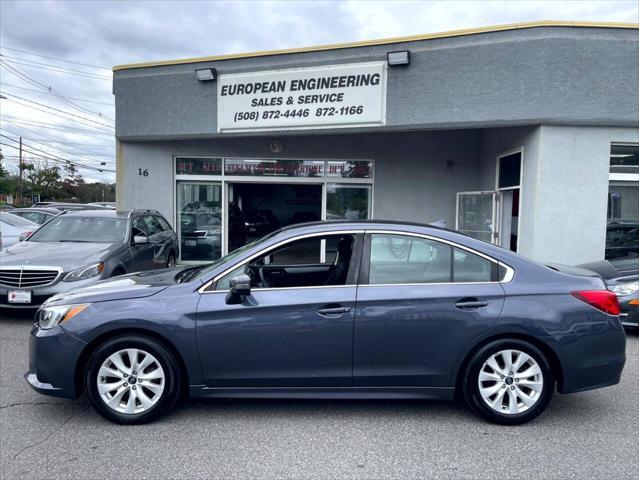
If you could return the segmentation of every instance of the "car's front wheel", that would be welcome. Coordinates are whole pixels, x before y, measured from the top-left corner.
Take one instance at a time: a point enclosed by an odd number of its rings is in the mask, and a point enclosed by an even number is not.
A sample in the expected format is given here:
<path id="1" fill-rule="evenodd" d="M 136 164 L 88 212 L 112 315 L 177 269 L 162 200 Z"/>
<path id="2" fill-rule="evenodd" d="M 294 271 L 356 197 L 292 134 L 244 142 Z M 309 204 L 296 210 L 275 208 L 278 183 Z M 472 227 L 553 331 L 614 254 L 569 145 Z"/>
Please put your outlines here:
<path id="1" fill-rule="evenodd" d="M 93 406 L 102 416 L 111 421 L 123 424 L 139 424 L 151 421 L 161 416 L 173 406 L 178 398 L 180 390 L 180 370 L 174 355 L 161 343 L 151 338 L 139 335 L 127 335 L 110 339 L 97 348 L 90 357 L 86 368 L 85 385 L 88 398 Z"/>
<path id="2" fill-rule="evenodd" d="M 489 343 L 477 351 L 470 360 L 463 379 L 463 395 L 470 407 L 485 418 L 495 423 L 507 425 L 515 425 L 527 422 L 535 418 L 545 410 L 554 392 L 555 380 L 550 364 L 542 351 L 526 341 L 503 339 Z"/>

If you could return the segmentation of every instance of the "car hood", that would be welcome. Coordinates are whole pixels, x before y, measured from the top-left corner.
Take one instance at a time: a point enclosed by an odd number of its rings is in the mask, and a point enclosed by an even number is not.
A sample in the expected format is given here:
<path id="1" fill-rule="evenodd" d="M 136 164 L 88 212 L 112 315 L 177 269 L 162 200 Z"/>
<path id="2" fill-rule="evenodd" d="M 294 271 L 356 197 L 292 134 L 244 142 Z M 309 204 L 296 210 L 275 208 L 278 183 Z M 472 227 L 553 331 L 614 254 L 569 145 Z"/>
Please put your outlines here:
<path id="1" fill-rule="evenodd" d="M 71 242 L 40 242 L 24 241 L 13 245 L 3 250 L 0 254 L 0 265 L 5 266 L 18 266 L 25 265 L 62 267 L 64 272 L 85 266 L 89 264 L 104 260 L 120 248 L 122 244 Z"/>
<path id="2" fill-rule="evenodd" d="M 181 268 L 173 268 L 130 274 L 99 281 L 89 286 L 57 294 L 49 298 L 44 305 L 48 306 L 55 305 L 62 305 L 78 303 L 88 303 L 113 300 L 121 300 L 147 297 L 157 294 L 171 285 L 176 285 L 175 278 Z"/>

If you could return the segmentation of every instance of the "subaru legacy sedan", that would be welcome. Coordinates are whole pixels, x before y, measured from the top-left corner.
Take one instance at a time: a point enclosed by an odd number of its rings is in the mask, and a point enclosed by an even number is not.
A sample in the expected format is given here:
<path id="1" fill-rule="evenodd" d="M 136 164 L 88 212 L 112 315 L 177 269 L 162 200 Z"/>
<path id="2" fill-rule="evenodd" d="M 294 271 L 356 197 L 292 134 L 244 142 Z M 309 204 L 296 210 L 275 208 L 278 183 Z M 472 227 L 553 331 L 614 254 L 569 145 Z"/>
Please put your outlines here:
<path id="1" fill-rule="evenodd" d="M 0 308 L 37 308 L 51 295 L 89 285 L 99 280 L 133 272 L 174 266 L 178 251 L 177 237 L 165 219 L 157 212 L 149 210 L 138 210 L 130 212 L 118 212 L 104 208 L 103 210 L 84 210 L 61 213 L 38 228 L 23 241 L 0 251 Z"/>
<path id="2" fill-rule="evenodd" d="M 376 222 L 313 223 L 284 228 L 209 265 L 126 275 L 52 297 L 40 308 L 30 339 L 30 367 L 24 378 L 34 389 L 44 394 L 72 399 L 85 392 L 97 411 L 111 421 L 127 424 L 148 422 L 167 412 L 183 392 L 193 397 L 391 398 L 452 399 L 457 395 L 488 420 L 503 424 L 519 424 L 537 417 L 546 407 L 555 391 L 566 394 L 618 384 L 625 360 L 625 335 L 619 320 L 619 302 L 595 273 L 579 269 L 566 273 L 527 260 L 511 252 L 450 231 L 425 225 Z"/>

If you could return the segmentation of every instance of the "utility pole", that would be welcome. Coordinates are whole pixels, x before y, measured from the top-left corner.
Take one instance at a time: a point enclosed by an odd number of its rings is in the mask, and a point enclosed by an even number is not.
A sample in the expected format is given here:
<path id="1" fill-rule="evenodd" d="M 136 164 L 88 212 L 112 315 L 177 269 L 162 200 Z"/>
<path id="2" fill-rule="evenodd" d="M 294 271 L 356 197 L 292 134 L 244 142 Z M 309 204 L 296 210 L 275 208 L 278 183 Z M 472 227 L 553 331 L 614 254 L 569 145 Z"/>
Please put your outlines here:
<path id="1" fill-rule="evenodd" d="M 23 173 L 22 150 L 22 138 L 20 135 L 19 140 L 19 187 L 18 202 L 18 206 L 22 206 L 23 202 L 22 196 L 23 192 Z"/>

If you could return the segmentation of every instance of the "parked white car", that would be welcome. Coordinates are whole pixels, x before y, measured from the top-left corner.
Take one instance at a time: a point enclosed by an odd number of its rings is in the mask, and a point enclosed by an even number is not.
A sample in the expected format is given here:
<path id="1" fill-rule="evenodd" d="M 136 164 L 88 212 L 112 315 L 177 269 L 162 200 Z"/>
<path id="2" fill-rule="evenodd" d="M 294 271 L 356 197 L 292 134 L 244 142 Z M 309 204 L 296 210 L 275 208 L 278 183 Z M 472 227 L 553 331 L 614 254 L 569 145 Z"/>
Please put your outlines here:
<path id="1" fill-rule="evenodd" d="M 20 236 L 23 235 L 23 238 L 37 229 L 40 225 L 24 218 L 5 212 L 0 212 L 0 248 L 4 248 L 12 245 L 21 240 Z"/>

